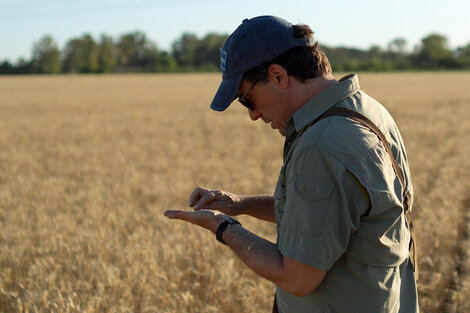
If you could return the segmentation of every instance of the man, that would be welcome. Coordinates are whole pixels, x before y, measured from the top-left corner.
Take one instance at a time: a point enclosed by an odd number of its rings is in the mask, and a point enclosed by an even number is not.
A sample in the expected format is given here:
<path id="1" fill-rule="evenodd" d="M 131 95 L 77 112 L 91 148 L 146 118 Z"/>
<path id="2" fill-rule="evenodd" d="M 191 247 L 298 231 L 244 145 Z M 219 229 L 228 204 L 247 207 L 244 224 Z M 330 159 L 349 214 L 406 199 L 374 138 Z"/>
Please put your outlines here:
<path id="1" fill-rule="evenodd" d="M 263 16 L 244 21 L 227 40 L 220 52 L 223 80 L 211 104 L 212 109 L 223 112 L 236 97 L 247 108 L 250 118 L 254 121 L 261 119 L 286 137 L 284 149 L 284 164 L 273 196 L 242 196 L 222 191 L 197 188 L 191 193 L 189 204 L 195 211 L 166 211 L 166 216 L 195 224 L 214 232 L 218 239 L 230 247 L 244 263 L 257 273 L 277 285 L 275 307 L 280 313 L 325 312 L 418 312 L 416 283 L 410 257 L 410 230 L 403 211 L 411 205 L 412 187 L 404 144 L 392 118 L 383 106 L 359 89 L 357 75 L 349 75 L 337 82 L 332 75 L 328 59 L 313 40 L 313 33 L 307 25 L 293 25 L 278 17 Z M 245 214 L 276 223 L 278 237 L 276 245 L 244 229 L 236 220 L 228 217 Z M 363 114 L 385 134 L 383 140 L 367 126 L 351 118 L 325 114 L 333 109 L 344 108 Z"/>

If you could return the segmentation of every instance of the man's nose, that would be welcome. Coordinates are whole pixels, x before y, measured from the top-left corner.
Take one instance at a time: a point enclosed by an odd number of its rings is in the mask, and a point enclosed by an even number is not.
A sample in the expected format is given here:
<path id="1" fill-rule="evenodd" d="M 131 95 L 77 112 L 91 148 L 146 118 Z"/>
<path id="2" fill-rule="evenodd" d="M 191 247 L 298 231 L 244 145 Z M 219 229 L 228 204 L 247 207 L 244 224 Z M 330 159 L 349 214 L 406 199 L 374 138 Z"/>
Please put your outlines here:
<path id="1" fill-rule="evenodd" d="M 261 117 L 261 114 L 260 113 L 256 111 L 256 109 L 253 111 L 248 109 L 248 111 L 250 118 L 254 121 L 255 121 Z"/>

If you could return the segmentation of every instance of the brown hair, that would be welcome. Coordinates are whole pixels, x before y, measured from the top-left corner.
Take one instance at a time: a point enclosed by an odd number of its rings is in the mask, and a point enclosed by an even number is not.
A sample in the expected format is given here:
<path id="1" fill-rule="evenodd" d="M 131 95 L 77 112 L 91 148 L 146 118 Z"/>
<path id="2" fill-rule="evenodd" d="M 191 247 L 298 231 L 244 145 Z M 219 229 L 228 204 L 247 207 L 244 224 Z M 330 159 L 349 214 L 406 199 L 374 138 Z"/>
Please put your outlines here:
<path id="1" fill-rule="evenodd" d="M 325 54 L 320 48 L 317 41 L 316 43 L 306 46 L 300 46 L 292 48 L 270 60 L 245 72 L 243 78 L 253 82 L 258 81 L 266 81 L 269 66 L 273 64 L 278 64 L 285 68 L 289 75 L 293 76 L 300 81 L 304 82 L 308 79 L 331 73 L 332 71 L 329 61 Z M 298 24 L 300 25 L 293 25 L 294 38 L 306 38 L 313 37 L 314 33 L 308 25 Z"/>

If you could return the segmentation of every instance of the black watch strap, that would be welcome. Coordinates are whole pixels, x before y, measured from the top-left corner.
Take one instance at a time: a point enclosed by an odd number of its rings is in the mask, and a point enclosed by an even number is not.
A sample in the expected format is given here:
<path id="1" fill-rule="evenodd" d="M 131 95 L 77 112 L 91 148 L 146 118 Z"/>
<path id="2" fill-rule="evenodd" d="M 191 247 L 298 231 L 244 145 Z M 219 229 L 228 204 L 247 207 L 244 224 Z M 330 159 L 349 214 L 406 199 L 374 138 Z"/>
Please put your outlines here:
<path id="1" fill-rule="evenodd" d="M 222 243 L 225 244 L 227 244 L 223 241 L 222 236 L 223 232 L 227 229 L 229 225 L 238 224 L 242 225 L 238 222 L 238 221 L 230 217 L 228 217 L 221 223 L 220 223 L 217 229 L 216 234 L 216 239 Z"/>

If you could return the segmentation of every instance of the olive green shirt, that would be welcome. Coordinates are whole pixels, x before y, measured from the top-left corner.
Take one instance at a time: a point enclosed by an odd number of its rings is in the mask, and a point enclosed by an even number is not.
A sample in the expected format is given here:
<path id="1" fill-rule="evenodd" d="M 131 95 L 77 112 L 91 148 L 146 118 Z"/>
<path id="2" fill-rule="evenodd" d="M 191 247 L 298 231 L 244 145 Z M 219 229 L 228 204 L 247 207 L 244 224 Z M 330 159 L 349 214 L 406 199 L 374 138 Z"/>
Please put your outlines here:
<path id="1" fill-rule="evenodd" d="M 283 165 L 274 195 L 278 238 L 277 245 L 282 254 L 295 260 L 327 272 L 323 281 L 315 290 L 305 297 L 296 297 L 277 287 L 276 294 L 280 313 L 345 312 L 359 313 L 396 312 L 410 313 L 418 312 L 416 283 L 409 255 L 410 235 L 405 217 L 402 213 L 403 191 L 400 181 L 394 172 L 390 158 L 378 137 L 365 126 L 348 118 L 335 116 L 322 119 L 311 127 L 305 127 L 331 107 L 344 107 L 358 112 L 369 118 L 385 135 L 404 177 L 406 190 L 413 193 L 408 164 L 404 144 L 394 120 L 382 105 L 359 89 L 358 77 L 353 74 L 344 78 L 312 99 L 303 106 L 288 120 Z"/>

